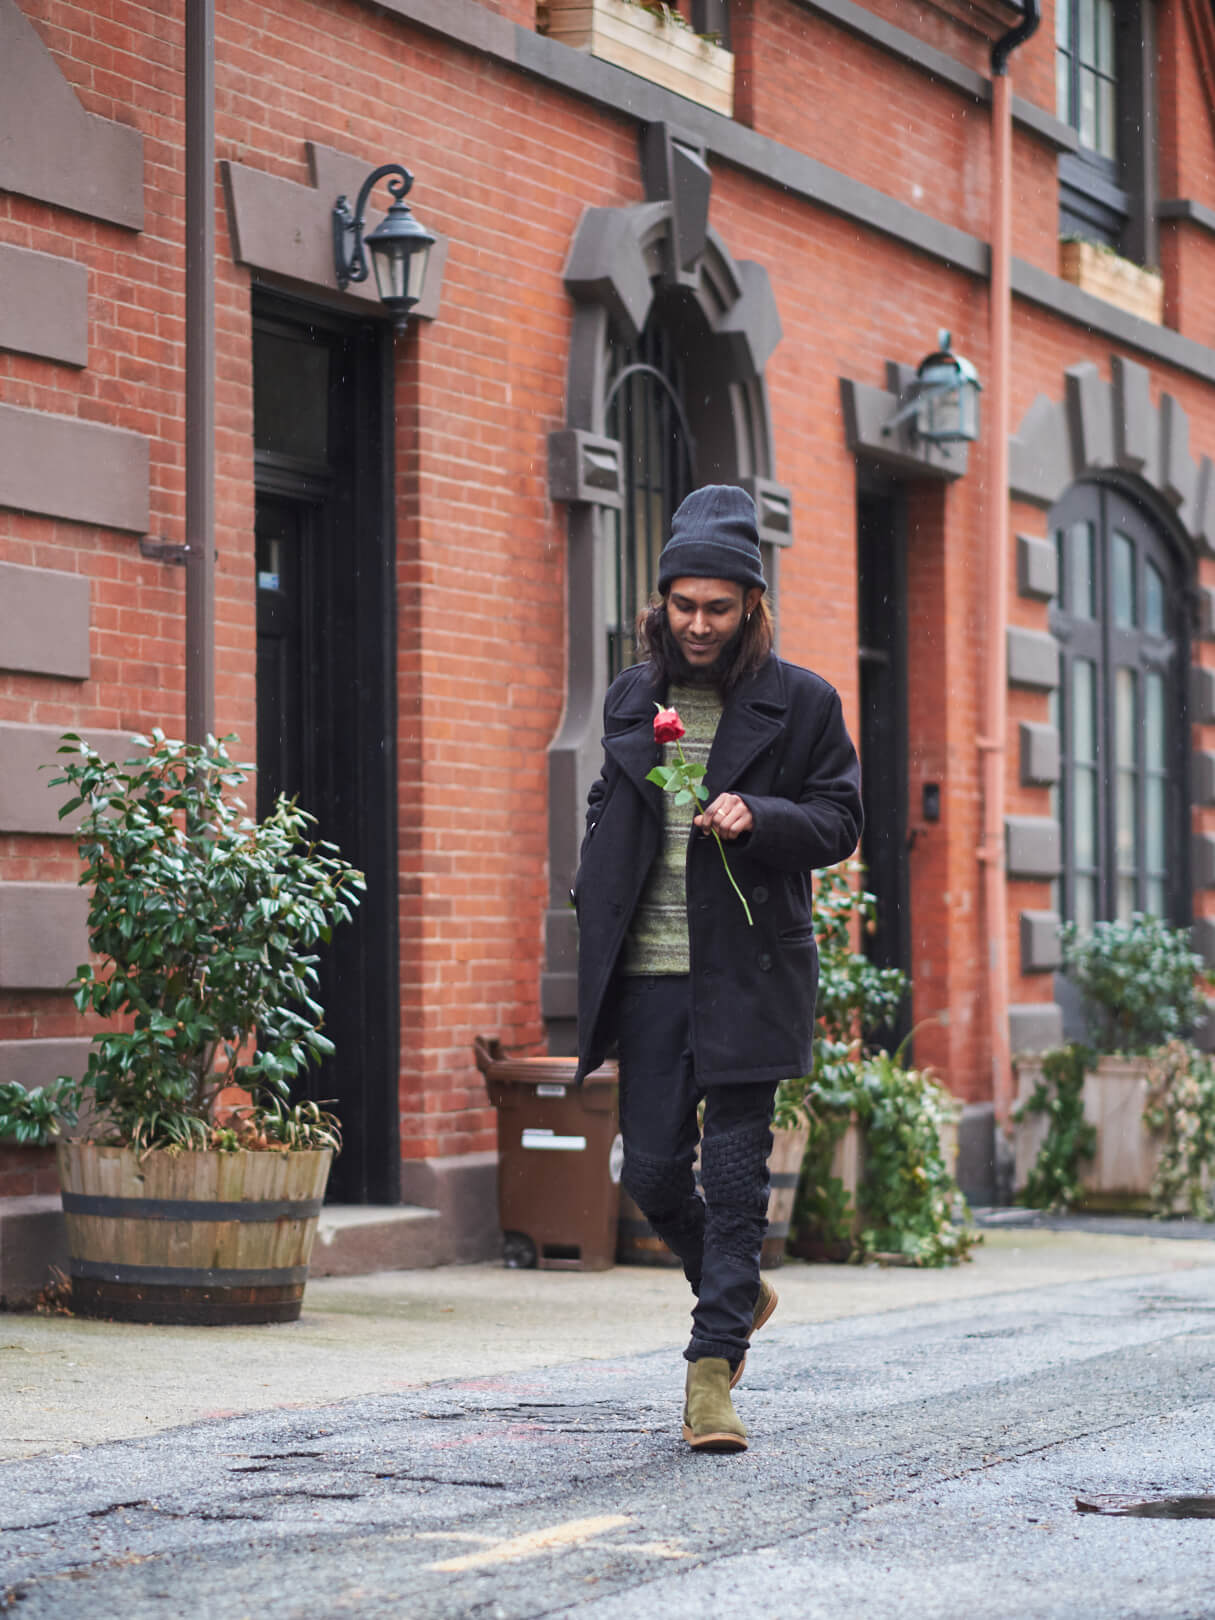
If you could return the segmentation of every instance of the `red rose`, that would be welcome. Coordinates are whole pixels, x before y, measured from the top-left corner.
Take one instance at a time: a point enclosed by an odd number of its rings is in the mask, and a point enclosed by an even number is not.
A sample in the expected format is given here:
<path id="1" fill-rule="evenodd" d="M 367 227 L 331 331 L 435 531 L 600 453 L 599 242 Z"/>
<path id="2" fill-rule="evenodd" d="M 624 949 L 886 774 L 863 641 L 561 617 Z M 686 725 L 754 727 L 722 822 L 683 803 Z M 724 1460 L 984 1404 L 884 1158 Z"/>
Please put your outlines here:
<path id="1" fill-rule="evenodd" d="M 673 708 L 659 708 L 655 716 L 653 724 L 655 741 L 661 744 L 675 742 L 682 738 L 686 733 L 677 711 Z"/>

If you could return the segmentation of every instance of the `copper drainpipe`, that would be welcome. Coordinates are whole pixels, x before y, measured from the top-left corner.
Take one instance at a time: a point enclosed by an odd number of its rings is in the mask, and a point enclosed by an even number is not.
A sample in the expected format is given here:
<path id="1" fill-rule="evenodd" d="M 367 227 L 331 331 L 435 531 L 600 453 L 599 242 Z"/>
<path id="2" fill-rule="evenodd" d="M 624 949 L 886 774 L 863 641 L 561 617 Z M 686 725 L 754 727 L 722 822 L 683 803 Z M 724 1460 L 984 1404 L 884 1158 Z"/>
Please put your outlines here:
<path id="1" fill-rule="evenodd" d="M 214 267 L 215 261 L 214 0 L 186 0 L 185 15 L 185 245 L 186 249 L 185 420 L 185 522 L 186 532 L 185 629 L 185 730 L 187 741 L 198 742 L 215 730 L 215 349 Z"/>
<path id="2" fill-rule="evenodd" d="M 1009 557 L 1009 465 L 1011 353 L 1011 298 L 1012 92 L 1007 70 L 1010 53 L 1035 32 L 1040 20 L 1038 0 L 1026 0 L 1024 20 L 995 43 L 991 54 L 993 131 L 990 302 L 991 353 L 988 392 L 991 416 L 988 493 L 990 510 L 987 581 L 984 734 L 978 738 L 982 775 L 983 833 L 979 854 L 984 880 L 984 910 L 987 938 L 987 995 L 993 1103 L 998 1124 L 1006 1124 L 1013 1105 L 1009 1023 L 1008 919 L 1004 851 L 1005 768 L 1007 720 L 1007 680 L 1006 659 Z"/>

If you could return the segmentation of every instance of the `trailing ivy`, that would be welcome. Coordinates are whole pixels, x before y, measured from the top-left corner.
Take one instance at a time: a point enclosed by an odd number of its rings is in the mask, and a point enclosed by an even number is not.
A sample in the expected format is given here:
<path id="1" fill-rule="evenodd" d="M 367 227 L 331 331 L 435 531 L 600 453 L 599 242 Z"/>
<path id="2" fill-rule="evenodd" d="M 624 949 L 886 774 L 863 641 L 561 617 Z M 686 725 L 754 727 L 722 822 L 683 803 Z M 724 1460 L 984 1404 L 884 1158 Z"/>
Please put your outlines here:
<path id="1" fill-rule="evenodd" d="M 1148 1066 L 1149 1087 L 1143 1115 L 1146 1125 L 1160 1139 L 1161 1151 L 1150 1194 L 1156 1214 L 1167 1215 L 1183 1209 L 1201 1220 L 1215 1220 L 1215 1207 L 1212 1203 L 1211 1175 L 1215 1162 L 1215 1066 L 1209 1058 L 1181 1041 L 1173 1041 L 1151 1055 Z"/>
<path id="2" fill-rule="evenodd" d="M 1023 1192 L 1026 1203 L 1032 1207 L 1054 1210 L 1064 1209 L 1079 1200 L 1081 1193 L 1081 1165 L 1095 1154 L 1097 1138 L 1095 1127 L 1085 1119 L 1083 1105 L 1084 1074 L 1094 1061 L 1094 1054 L 1085 1046 L 1074 1044 L 1046 1052 L 1041 1059 L 1041 1075 L 1030 1097 L 1014 1111 L 1013 1118 L 1019 1123 L 1032 1114 L 1048 1118 L 1048 1130 Z"/>
<path id="3" fill-rule="evenodd" d="M 862 1254 L 895 1254 L 918 1266 L 937 1266 L 959 1262 L 981 1240 L 947 1165 L 942 1146 L 942 1132 L 957 1121 L 958 1109 L 953 1097 L 924 1070 L 903 1068 L 896 1057 L 883 1051 L 866 1059 L 859 1076 L 857 1111 L 864 1138 L 863 1226 L 859 1240 Z M 957 1225 L 953 1219 L 957 1209 L 963 1217 Z"/>

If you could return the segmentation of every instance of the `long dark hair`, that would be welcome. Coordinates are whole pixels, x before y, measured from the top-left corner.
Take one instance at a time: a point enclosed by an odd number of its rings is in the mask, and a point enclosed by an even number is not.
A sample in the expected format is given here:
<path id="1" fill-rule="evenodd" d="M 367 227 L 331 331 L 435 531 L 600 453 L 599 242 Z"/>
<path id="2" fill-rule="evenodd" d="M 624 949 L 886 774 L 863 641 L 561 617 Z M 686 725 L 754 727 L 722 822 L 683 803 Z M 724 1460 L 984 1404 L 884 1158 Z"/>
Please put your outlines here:
<path id="1" fill-rule="evenodd" d="M 728 694 L 742 679 L 758 670 L 766 661 L 774 648 L 774 623 L 765 597 L 761 597 L 755 608 L 744 619 L 733 645 L 733 655 L 728 665 L 716 675 L 716 681 L 723 695 Z M 654 688 L 666 689 L 672 680 L 685 672 L 686 665 L 668 626 L 665 592 L 660 600 L 642 612 L 637 620 L 637 637 L 639 649 L 648 659 Z"/>

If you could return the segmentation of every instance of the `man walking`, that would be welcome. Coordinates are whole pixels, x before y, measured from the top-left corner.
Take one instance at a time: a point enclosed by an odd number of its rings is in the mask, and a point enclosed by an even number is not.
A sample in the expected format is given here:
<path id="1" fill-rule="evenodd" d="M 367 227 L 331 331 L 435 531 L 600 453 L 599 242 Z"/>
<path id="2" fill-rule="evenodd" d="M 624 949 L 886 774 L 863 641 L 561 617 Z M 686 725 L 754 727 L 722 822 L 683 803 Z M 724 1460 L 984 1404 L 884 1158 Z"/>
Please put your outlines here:
<path id="1" fill-rule="evenodd" d="M 835 690 L 819 676 L 776 658 L 753 501 L 738 487 L 707 485 L 681 503 L 659 563 L 659 602 L 642 620 L 645 661 L 622 672 L 606 694 L 603 768 L 589 795 L 586 830 L 574 893 L 579 920 L 579 1077 L 598 1066 L 613 1040 L 618 1044 L 624 1187 L 680 1261 L 695 1294 L 682 1434 L 695 1450 L 744 1451 L 748 1441 L 729 1394 L 741 1375 L 751 1333 L 771 1315 L 777 1295 L 758 1273 L 766 1220 L 772 1111 L 777 1084 L 811 1068 L 818 961 L 811 921 L 811 871 L 849 856 L 862 825 L 858 764 Z M 655 765 L 704 766 L 707 797 L 682 804 L 649 777 Z M 696 1191 L 692 1164 L 699 1135 L 703 1200 Z"/>

